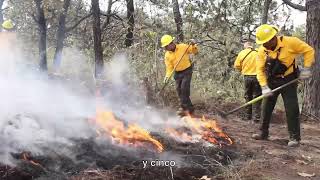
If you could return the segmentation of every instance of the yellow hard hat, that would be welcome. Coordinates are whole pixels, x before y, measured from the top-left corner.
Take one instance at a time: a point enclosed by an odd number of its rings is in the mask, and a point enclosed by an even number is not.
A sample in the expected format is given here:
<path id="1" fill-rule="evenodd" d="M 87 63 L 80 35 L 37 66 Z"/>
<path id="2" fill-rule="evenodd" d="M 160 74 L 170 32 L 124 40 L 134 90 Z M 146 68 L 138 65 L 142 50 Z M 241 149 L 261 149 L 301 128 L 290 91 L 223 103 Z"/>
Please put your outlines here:
<path id="1" fill-rule="evenodd" d="M 256 31 L 256 43 L 259 44 L 263 44 L 267 42 L 273 38 L 278 32 L 279 30 L 276 26 L 267 24 L 262 24 L 264 25 L 259 26 Z"/>
<path id="2" fill-rule="evenodd" d="M 5 29 L 9 29 L 7 30 L 12 29 L 13 29 L 14 25 L 13 27 L 13 24 L 11 20 L 7 20 L 2 23 L 2 27 Z"/>
<path id="3" fill-rule="evenodd" d="M 161 47 L 164 47 L 170 44 L 175 38 L 169 35 L 163 35 L 161 39 Z"/>

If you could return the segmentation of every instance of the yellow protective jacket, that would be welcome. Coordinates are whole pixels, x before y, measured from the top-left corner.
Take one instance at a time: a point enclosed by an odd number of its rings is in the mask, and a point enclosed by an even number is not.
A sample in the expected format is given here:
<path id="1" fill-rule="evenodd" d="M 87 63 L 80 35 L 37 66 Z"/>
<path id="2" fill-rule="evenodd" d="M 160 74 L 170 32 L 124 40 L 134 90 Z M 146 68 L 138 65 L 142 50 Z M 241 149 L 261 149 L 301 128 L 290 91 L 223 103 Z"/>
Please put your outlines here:
<path id="1" fill-rule="evenodd" d="M 166 51 L 165 56 L 166 73 L 166 77 L 169 78 L 174 68 L 179 61 L 181 59 L 180 63 L 177 66 L 175 70 L 176 71 L 182 71 L 190 67 L 191 65 L 191 63 L 189 55 L 192 54 L 196 54 L 198 53 L 198 49 L 197 45 L 192 45 L 184 44 L 180 43 L 182 44 L 176 44 L 176 48 L 174 52 L 170 51 Z M 182 60 L 181 58 L 182 56 Z"/>
<path id="2" fill-rule="evenodd" d="M 295 59 L 299 54 L 303 54 L 304 58 L 304 67 L 308 68 L 312 66 L 314 62 L 314 49 L 309 45 L 303 41 L 295 37 L 283 36 L 282 41 L 280 37 L 277 37 L 277 43 L 278 41 L 276 48 L 272 51 L 273 50 L 268 50 L 263 46 L 261 45 L 258 50 L 257 63 L 257 78 L 259 82 L 260 86 L 266 86 L 267 84 L 267 76 L 265 72 L 265 66 L 267 55 L 272 58 L 276 58 L 277 57 L 277 53 L 280 47 L 280 53 L 278 58 L 281 62 L 283 64 L 290 68 L 284 73 L 284 77 L 294 72 L 294 66 L 297 66 L 297 62 L 293 64 Z"/>
<path id="3" fill-rule="evenodd" d="M 9 50 L 12 50 L 12 45 L 13 47 L 16 43 L 16 33 L 14 32 L 0 32 L 0 50 L 5 51 L 5 52 Z"/>
<path id="4" fill-rule="evenodd" d="M 0 32 L 0 75 L 7 75 L 14 74 L 16 70 L 16 66 L 17 62 L 22 58 L 18 58 L 19 53 L 18 52 L 16 33 L 14 32 Z"/>
<path id="5" fill-rule="evenodd" d="M 244 75 L 256 75 L 256 64 L 257 50 L 256 50 L 252 48 L 247 48 L 241 51 L 240 51 L 234 63 L 234 68 L 240 71 Z"/>

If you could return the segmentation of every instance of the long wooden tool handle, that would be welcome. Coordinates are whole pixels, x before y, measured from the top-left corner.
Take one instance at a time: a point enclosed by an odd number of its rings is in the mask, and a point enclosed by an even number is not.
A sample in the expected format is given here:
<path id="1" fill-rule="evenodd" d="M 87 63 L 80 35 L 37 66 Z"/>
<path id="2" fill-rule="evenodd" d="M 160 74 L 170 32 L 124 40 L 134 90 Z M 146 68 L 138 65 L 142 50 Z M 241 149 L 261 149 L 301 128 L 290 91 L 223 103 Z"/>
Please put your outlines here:
<path id="1" fill-rule="evenodd" d="M 239 107 L 236 108 L 226 113 L 226 115 L 228 115 L 237 111 L 249 105 L 255 104 L 257 102 L 261 100 L 266 96 L 264 95 L 260 95 L 260 96 L 255 98 Z M 294 83 L 298 81 L 300 79 L 298 78 L 297 78 L 293 80 L 276 88 L 272 90 L 273 93 L 277 91 Z"/>
<path id="2" fill-rule="evenodd" d="M 298 81 L 300 79 L 298 78 L 295 79 L 287 83 L 272 90 L 272 92 L 275 92 L 281 89 L 294 83 Z"/>

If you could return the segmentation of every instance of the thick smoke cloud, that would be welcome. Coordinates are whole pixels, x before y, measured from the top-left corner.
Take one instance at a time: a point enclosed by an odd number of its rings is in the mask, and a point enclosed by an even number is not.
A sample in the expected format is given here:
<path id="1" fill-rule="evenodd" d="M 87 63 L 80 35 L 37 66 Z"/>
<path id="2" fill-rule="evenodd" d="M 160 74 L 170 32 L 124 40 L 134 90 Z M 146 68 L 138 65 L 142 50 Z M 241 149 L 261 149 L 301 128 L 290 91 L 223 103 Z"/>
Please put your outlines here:
<path id="1" fill-rule="evenodd" d="M 5 52 L 1 51 L 0 56 L 0 139 L 1 144 L 0 149 L 0 163 L 13 164 L 12 153 L 20 153 L 23 151 L 28 151 L 34 154 L 42 155 L 50 151 L 64 154 L 69 153 L 73 143 L 72 139 L 88 138 L 95 135 L 94 126 L 88 122 L 88 118 L 94 117 L 96 109 L 96 98 L 93 93 L 83 93 L 83 89 L 88 88 L 80 82 L 52 80 L 42 73 L 37 70 L 36 66 L 25 66 L 26 62 L 30 62 L 19 53 L 9 51 Z M 129 123 L 135 122 L 149 130 L 157 131 L 158 124 L 163 122 L 159 113 L 145 104 L 143 88 L 139 85 L 139 81 L 135 79 L 130 71 L 130 67 L 125 54 L 118 54 L 107 64 L 105 69 L 107 82 L 105 86 L 103 97 L 103 103 L 106 109 L 112 111 L 120 119 Z M 72 68 L 89 66 L 84 56 L 79 56 L 79 51 L 74 50 L 66 52 L 63 61 Z"/>
<path id="2" fill-rule="evenodd" d="M 13 52 L 0 53 L 1 64 L 0 81 L 0 137 L 1 141 L 0 152 L 0 159 L 3 163 L 10 164 L 11 153 L 18 153 L 22 151 L 29 151 L 35 154 L 43 154 L 45 149 L 56 149 L 56 144 L 67 145 L 71 145 L 70 138 L 86 138 L 92 134 L 87 122 L 87 118 L 95 114 L 95 103 L 91 97 L 83 94 L 77 93 L 67 86 L 60 82 L 51 80 L 46 76 L 38 71 L 34 68 L 26 67 L 22 64 L 28 60 L 23 61 L 19 53 L 12 54 Z"/>

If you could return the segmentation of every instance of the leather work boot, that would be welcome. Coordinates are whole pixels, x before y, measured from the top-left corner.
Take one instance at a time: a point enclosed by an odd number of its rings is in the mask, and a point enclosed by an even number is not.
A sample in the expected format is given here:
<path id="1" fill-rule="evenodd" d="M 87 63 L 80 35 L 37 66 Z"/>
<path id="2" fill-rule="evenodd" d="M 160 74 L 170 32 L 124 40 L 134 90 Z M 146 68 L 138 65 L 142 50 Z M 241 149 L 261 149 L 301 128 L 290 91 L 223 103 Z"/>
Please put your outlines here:
<path id="1" fill-rule="evenodd" d="M 268 136 L 267 135 L 259 134 L 253 134 L 252 137 L 253 139 L 258 140 L 268 140 Z"/>
<path id="2" fill-rule="evenodd" d="M 292 141 L 291 139 L 288 143 L 288 147 L 298 147 L 300 143 L 300 142 L 294 139 Z"/>

